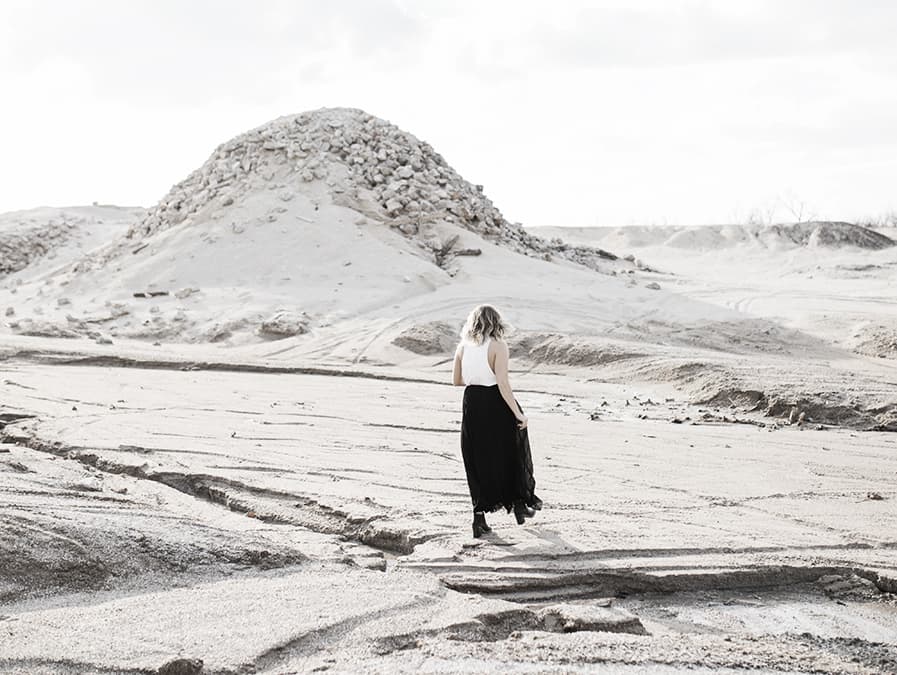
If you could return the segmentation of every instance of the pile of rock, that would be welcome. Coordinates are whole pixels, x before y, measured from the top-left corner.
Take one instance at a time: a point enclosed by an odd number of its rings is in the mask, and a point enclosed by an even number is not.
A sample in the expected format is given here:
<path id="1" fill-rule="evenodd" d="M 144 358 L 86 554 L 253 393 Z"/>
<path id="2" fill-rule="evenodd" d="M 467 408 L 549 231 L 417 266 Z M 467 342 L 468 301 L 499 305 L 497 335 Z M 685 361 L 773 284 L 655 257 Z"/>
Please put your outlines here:
<path id="1" fill-rule="evenodd" d="M 10 230 L 0 232 L 0 276 L 17 272 L 25 268 L 34 261 L 49 254 L 60 244 L 70 237 L 76 224 L 62 221 L 24 226 Z"/>
<path id="2" fill-rule="evenodd" d="M 447 354 L 452 352 L 458 342 L 460 327 L 440 320 L 426 323 L 409 326 L 393 339 L 392 344 L 416 354 L 425 355 Z"/>
<path id="3" fill-rule="evenodd" d="M 332 108 L 280 118 L 237 137 L 220 146 L 204 165 L 176 186 L 127 233 L 133 240 L 176 225 L 213 203 L 226 208 L 248 192 L 287 175 L 286 189 L 301 189 L 301 184 L 326 180 L 335 201 L 386 222 L 410 238 L 425 241 L 427 225 L 441 222 L 460 226 L 521 253 L 543 257 L 557 256 L 598 269 L 598 260 L 615 259 L 614 255 L 589 247 L 550 242 L 526 233 L 521 225 L 508 222 L 484 194 L 482 186 L 470 184 L 458 175 L 431 146 L 392 124 L 356 109 Z"/>
<path id="4" fill-rule="evenodd" d="M 77 338 L 82 336 L 78 331 L 51 321 L 26 318 L 18 321 L 13 321 L 8 324 L 15 334 L 27 336 L 58 338 Z"/>
<path id="5" fill-rule="evenodd" d="M 897 245 L 895 241 L 885 235 L 863 226 L 847 222 L 831 221 L 811 221 L 791 224 L 770 225 L 763 229 L 759 236 L 767 237 L 774 236 L 801 246 L 819 246 L 832 248 L 846 246 L 875 250 L 887 248 Z"/>
<path id="6" fill-rule="evenodd" d="M 853 337 L 855 341 L 854 351 L 879 358 L 888 358 L 897 359 L 897 326 L 877 325 L 868 325 L 857 329 Z"/>
<path id="7" fill-rule="evenodd" d="M 308 332 L 311 319 L 305 312 L 298 313 L 285 309 L 280 309 L 261 323 L 258 330 L 258 334 L 264 337 L 278 339 L 300 335 L 304 334 Z"/>

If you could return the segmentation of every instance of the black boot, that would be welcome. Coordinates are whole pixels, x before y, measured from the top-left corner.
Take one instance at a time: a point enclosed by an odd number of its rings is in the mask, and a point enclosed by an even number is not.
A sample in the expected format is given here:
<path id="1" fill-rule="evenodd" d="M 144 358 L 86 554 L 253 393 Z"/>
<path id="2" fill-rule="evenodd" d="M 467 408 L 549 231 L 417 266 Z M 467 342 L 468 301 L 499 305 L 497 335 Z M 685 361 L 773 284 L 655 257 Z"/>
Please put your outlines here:
<path id="1" fill-rule="evenodd" d="M 535 510 L 526 505 L 521 501 L 519 501 L 514 504 L 514 512 L 517 523 L 520 525 L 524 524 L 526 518 L 532 518 L 535 514 Z"/>
<path id="2" fill-rule="evenodd" d="M 474 538 L 478 538 L 484 534 L 490 533 L 492 530 L 490 526 L 486 523 L 484 512 L 474 512 L 473 529 L 473 534 Z"/>

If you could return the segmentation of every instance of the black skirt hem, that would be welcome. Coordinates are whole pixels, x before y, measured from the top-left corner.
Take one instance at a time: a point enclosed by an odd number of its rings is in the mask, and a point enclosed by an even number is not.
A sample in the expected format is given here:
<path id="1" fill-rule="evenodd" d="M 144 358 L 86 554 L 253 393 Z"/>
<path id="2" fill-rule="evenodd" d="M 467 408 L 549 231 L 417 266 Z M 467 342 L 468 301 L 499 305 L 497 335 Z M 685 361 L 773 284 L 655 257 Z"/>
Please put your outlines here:
<path id="1" fill-rule="evenodd" d="M 497 385 L 488 386 L 468 385 L 464 392 L 461 437 L 461 448 L 474 512 L 494 512 L 504 508 L 510 513 L 515 503 L 522 502 L 528 506 L 542 503 L 534 494 L 535 485 L 531 452 L 527 430 L 518 428 L 516 419 L 502 397 Z"/>

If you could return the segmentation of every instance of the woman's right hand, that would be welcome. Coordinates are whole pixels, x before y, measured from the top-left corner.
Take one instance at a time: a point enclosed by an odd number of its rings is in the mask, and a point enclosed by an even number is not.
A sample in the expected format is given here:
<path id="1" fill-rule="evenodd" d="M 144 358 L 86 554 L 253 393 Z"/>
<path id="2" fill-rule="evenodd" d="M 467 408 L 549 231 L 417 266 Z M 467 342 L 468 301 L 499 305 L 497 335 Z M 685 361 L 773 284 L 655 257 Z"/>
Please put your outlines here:
<path id="1" fill-rule="evenodd" d="M 521 429 L 526 429 L 528 425 L 528 419 L 525 415 L 517 416 L 518 428 Z"/>

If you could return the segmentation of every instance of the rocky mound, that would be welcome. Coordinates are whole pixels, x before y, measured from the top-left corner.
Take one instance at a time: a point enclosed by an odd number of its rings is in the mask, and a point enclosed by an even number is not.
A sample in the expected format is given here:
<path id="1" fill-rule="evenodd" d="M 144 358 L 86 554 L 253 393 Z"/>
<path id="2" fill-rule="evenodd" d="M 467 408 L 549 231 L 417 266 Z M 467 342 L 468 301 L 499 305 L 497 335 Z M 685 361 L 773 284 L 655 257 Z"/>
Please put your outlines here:
<path id="1" fill-rule="evenodd" d="M 0 275 L 15 273 L 23 269 L 35 260 L 50 253 L 70 236 L 72 227 L 68 222 L 51 222 L 40 225 L 25 226 L 14 231 L 0 232 Z"/>
<path id="2" fill-rule="evenodd" d="M 325 182 L 337 203 L 389 224 L 408 238 L 427 240 L 432 234 L 427 227 L 437 223 L 454 224 L 522 254 L 546 258 L 555 256 L 597 269 L 601 260 L 615 260 L 616 256 L 595 247 L 566 245 L 559 241 L 547 241 L 527 233 L 521 225 L 508 222 L 483 192 L 483 186 L 471 184 L 460 177 L 430 145 L 390 123 L 357 109 L 331 108 L 280 118 L 221 144 L 206 163 L 177 185 L 129 231 L 128 238 L 138 239 L 163 231 L 195 217 L 207 208 L 227 208 L 253 190 L 263 187 L 278 187 L 287 193 L 304 183 Z"/>
<path id="3" fill-rule="evenodd" d="M 127 227 L 143 216 L 143 209 L 108 206 L 88 206 L 64 208 L 44 208 L 0 214 L 0 277 L 18 273 L 41 259 L 54 260 L 56 265 L 63 264 L 91 249 L 105 243 L 124 232 Z"/>
<path id="4" fill-rule="evenodd" d="M 421 324 L 415 324 L 406 328 L 392 340 L 392 344 L 416 354 L 423 355 L 451 354 L 458 343 L 460 328 L 445 321 L 434 321 Z"/>
<path id="5" fill-rule="evenodd" d="M 897 358 L 897 327 L 880 324 L 872 324 L 858 327 L 853 335 L 847 342 L 853 344 L 853 350 L 858 353 L 880 358 L 888 358 L 893 359 Z"/>
<path id="6" fill-rule="evenodd" d="M 770 225 L 757 234 L 767 239 L 775 236 L 800 246 L 813 246 L 836 247 L 850 246 L 865 249 L 878 250 L 894 246 L 897 242 L 883 234 L 862 226 L 846 222 L 814 221 L 785 225 Z"/>

